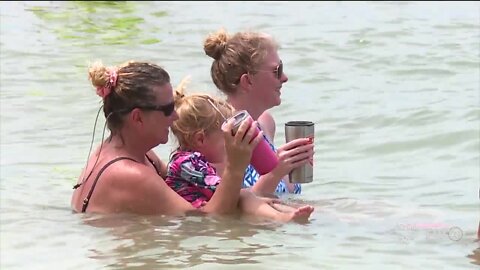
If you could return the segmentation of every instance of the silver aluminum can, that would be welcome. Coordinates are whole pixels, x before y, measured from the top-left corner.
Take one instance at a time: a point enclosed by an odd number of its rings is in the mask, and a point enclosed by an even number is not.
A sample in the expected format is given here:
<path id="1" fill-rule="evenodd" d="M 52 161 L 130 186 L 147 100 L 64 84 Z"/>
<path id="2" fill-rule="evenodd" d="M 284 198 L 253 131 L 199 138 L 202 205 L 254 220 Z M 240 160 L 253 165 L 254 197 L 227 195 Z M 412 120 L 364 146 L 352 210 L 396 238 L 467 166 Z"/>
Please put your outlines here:
<path id="1" fill-rule="evenodd" d="M 233 135 L 237 132 L 239 127 L 242 123 L 245 120 L 250 116 L 248 112 L 245 110 L 241 110 L 231 117 L 232 118 L 234 119 L 233 127 L 232 129 L 232 133 Z M 226 121 L 227 122 L 229 119 Z"/>
<path id="2" fill-rule="evenodd" d="M 314 138 L 314 123 L 310 121 L 290 121 L 285 124 L 285 137 L 287 143 L 295 139 L 300 138 L 309 138 L 313 144 Z M 311 162 L 292 170 L 289 174 L 289 183 L 309 183 L 313 181 L 313 160 L 309 161 Z"/>

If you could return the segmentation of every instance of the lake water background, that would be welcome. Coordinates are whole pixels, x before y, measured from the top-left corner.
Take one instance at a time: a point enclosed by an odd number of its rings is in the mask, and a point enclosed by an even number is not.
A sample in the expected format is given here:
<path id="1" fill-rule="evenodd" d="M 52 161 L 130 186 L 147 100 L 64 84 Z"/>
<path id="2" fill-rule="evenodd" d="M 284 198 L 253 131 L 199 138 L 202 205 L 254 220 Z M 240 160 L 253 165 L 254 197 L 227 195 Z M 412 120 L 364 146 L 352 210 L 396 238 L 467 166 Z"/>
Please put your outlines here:
<path id="1" fill-rule="evenodd" d="M 480 144 L 480 4 L 475 2 L 125 2 L 0 2 L 0 136 L 0 269 L 294 269 L 474 269 L 480 264 L 480 250 L 476 235 L 479 224 Z M 202 45 L 205 36 L 221 27 L 231 32 L 251 29 L 271 33 L 281 45 L 280 54 L 289 80 L 282 89 L 282 105 L 271 110 L 277 125 L 276 145 L 284 143 L 283 123 L 292 120 L 310 120 L 316 123 L 314 182 L 304 186 L 304 194 L 284 196 L 284 200 L 313 204 L 317 208 L 308 224 L 278 224 L 196 216 L 171 217 L 102 216 L 73 214 L 70 209 L 71 189 L 86 160 L 96 113 L 101 104 L 87 78 L 87 63 L 100 58 L 106 65 L 116 65 L 130 59 L 152 61 L 166 68 L 175 86 L 186 75 L 192 75 L 191 88 L 218 94 L 209 74 L 212 59 L 204 54 Z M 155 148 L 160 157 L 167 158 L 173 143 Z M 103 120 L 102 116 L 94 141 L 99 142 Z"/>

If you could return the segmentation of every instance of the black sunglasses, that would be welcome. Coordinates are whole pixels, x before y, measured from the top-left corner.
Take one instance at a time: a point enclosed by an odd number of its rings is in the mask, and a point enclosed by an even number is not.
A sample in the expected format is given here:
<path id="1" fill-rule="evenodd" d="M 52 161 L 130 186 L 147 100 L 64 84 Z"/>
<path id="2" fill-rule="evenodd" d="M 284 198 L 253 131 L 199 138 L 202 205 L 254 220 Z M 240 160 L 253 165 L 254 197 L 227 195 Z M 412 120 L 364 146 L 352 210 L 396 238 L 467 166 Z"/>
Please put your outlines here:
<path id="1" fill-rule="evenodd" d="M 279 81 L 280 80 L 282 75 L 283 75 L 283 63 L 280 59 L 280 63 L 279 64 L 274 71 L 275 75 L 276 73 L 276 77 Z"/>
<path id="2" fill-rule="evenodd" d="M 152 111 L 150 110 L 160 111 L 164 113 L 164 115 L 168 117 L 169 116 L 174 112 L 175 108 L 175 103 L 173 100 L 171 103 L 164 105 L 154 105 L 138 106 L 134 106 L 128 109 L 127 109 L 116 111 L 118 113 L 127 113 L 133 110 L 134 108 L 138 108 L 143 110 L 147 110 Z"/>
<path id="3" fill-rule="evenodd" d="M 279 80 L 280 80 L 283 74 L 283 63 L 280 59 L 280 62 L 273 71 L 273 74 L 274 72 L 276 78 Z M 256 70 L 259 71 L 271 71 L 269 70 Z"/>
<path id="4" fill-rule="evenodd" d="M 136 107 L 145 110 L 151 110 L 160 111 L 164 113 L 164 115 L 168 117 L 169 116 L 174 112 L 175 108 L 175 102 L 171 102 L 171 103 L 165 105 L 161 105 L 143 106 L 138 106 Z"/>

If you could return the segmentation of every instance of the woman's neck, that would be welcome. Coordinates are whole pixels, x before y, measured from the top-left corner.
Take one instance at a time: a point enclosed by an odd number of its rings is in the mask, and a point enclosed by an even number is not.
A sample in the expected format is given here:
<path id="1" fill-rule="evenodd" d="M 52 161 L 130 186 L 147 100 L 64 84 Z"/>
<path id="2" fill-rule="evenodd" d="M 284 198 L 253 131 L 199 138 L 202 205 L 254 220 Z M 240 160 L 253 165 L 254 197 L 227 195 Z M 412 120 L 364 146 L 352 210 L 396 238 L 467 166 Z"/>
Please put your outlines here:
<path id="1" fill-rule="evenodd" d="M 115 152 L 120 155 L 125 156 L 131 157 L 139 162 L 143 162 L 146 154 L 151 148 L 145 145 L 145 143 L 140 140 L 132 140 L 129 136 L 124 134 L 123 136 L 118 135 L 112 136 L 108 143 L 113 147 Z"/>
<path id="2" fill-rule="evenodd" d="M 249 113 L 253 120 L 258 120 L 259 117 L 265 110 L 258 108 L 258 107 L 252 100 L 248 100 L 239 96 L 230 96 L 226 99 L 228 103 L 233 106 L 236 111 L 245 110 Z"/>

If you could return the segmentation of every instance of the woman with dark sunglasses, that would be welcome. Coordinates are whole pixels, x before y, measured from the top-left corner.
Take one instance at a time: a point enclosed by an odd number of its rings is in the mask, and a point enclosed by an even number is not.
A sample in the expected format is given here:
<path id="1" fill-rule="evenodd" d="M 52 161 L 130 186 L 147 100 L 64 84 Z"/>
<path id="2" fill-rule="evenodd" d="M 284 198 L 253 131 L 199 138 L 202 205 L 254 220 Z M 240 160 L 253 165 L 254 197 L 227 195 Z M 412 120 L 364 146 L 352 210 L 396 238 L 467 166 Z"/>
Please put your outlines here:
<path id="1" fill-rule="evenodd" d="M 91 155 L 74 188 L 71 204 L 75 212 L 113 213 L 126 212 L 141 214 L 163 214 L 172 215 L 181 214 L 191 211 L 201 211 L 206 213 L 223 214 L 233 213 L 237 208 L 241 184 L 247 166 L 254 148 L 262 138 L 253 136 L 256 126 L 251 119 L 243 123 L 235 135 L 231 135 L 232 123 L 227 123 L 223 129 L 225 140 L 227 164 L 222 176 L 224 180 L 219 186 L 216 193 L 207 204 L 198 210 L 171 189 L 164 181 L 166 174 L 166 164 L 159 159 L 152 149 L 160 144 L 165 144 L 168 140 L 169 128 L 178 117 L 174 108 L 172 88 L 169 75 L 165 70 L 155 64 L 140 62 L 130 62 L 118 67 L 108 68 L 97 62 L 89 70 L 90 79 L 98 95 L 102 97 L 103 111 L 106 118 L 106 125 L 111 133 Z"/>
<path id="2" fill-rule="evenodd" d="M 273 118 L 266 110 L 281 104 L 280 94 L 283 83 L 287 82 L 288 78 L 283 71 L 283 64 L 278 54 L 278 46 L 272 37 L 264 33 L 248 32 L 240 32 L 230 36 L 222 29 L 205 38 L 204 49 L 206 54 L 214 59 L 211 68 L 211 76 L 214 83 L 227 97 L 227 101 L 237 110 L 247 110 L 254 120 L 258 120 L 259 126 L 264 132 L 264 138 L 278 154 L 279 163 L 275 169 L 269 173 L 260 176 L 250 164 L 247 169 L 244 180 L 244 187 L 252 187 L 252 191 L 258 194 L 267 195 L 274 193 L 300 193 L 302 187 L 298 184 L 289 184 L 287 180 L 289 171 L 303 165 L 313 158 L 313 144 L 306 138 L 294 140 L 276 149 L 273 144 L 275 132 L 275 122 Z"/>

